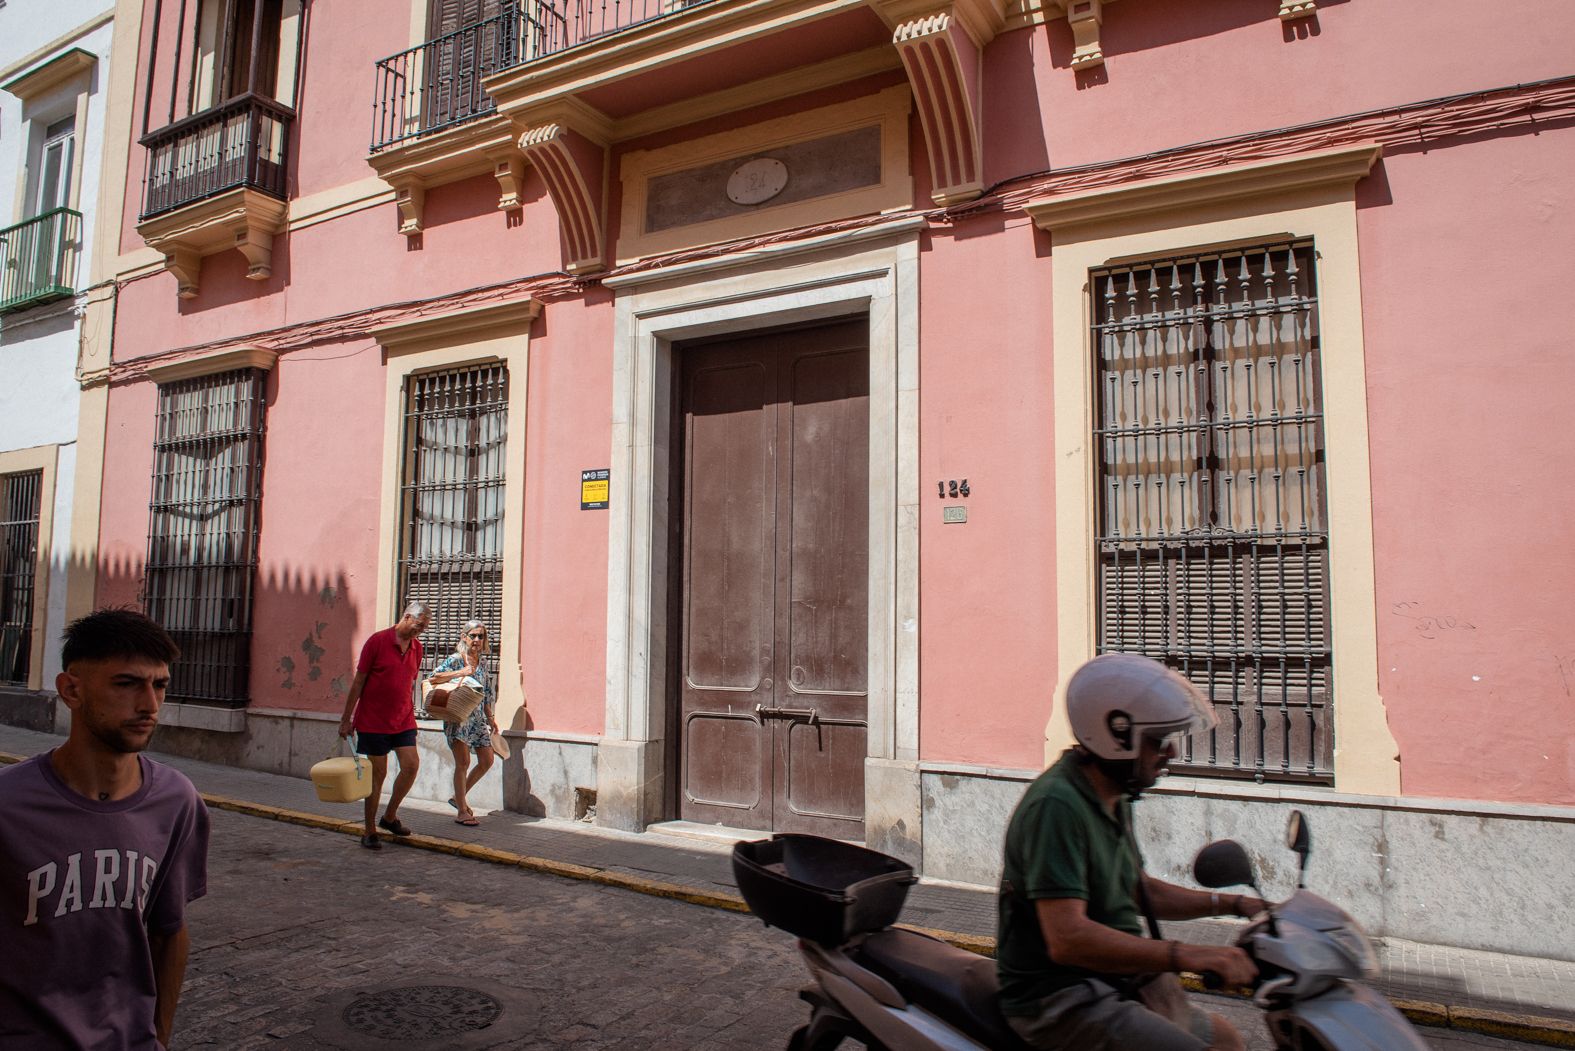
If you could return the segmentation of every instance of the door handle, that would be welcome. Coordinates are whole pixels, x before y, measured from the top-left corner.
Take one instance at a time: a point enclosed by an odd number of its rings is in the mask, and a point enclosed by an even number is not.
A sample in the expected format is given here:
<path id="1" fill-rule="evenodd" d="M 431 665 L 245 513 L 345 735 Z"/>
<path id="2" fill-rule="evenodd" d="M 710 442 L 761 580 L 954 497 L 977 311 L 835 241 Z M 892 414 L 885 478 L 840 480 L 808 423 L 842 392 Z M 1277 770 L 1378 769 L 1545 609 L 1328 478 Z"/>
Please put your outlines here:
<path id="1" fill-rule="evenodd" d="M 767 707 L 763 704 L 756 704 L 755 713 L 762 722 L 767 718 L 784 719 L 804 719 L 811 725 L 815 725 L 818 721 L 818 708 L 799 709 L 778 707 Z"/>

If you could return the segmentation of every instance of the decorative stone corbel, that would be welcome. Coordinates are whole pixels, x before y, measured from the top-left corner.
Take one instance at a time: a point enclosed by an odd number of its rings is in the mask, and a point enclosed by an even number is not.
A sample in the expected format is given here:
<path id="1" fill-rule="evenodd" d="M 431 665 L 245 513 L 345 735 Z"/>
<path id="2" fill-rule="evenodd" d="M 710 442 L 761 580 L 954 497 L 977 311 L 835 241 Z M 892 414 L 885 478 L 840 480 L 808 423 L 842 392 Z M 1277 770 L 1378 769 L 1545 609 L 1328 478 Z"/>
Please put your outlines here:
<path id="1" fill-rule="evenodd" d="M 521 134 L 518 143 L 521 154 L 541 173 L 557 210 L 566 247 L 565 271 L 577 275 L 595 272 L 605 268 L 604 218 L 608 158 L 606 145 L 562 122 L 556 121 L 530 127 Z"/>
<path id="2" fill-rule="evenodd" d="M 246 277 L 252 280 L 265 280 L 271 277 L 271 264 L 274 233 L 258 222 L 248 220 L 243 227 L 235 232 L 235 246 L 247 260 L 248 266 Z"/>
<path id="3" fill-rule="evenodd" d="M 180 244 L 174 244 L 166 247 L 164 258 L 164 267 L 177 279 L 177 294 L 180 299 L 193 299 L 198 295 L 201 264 L 201 254 L 196 248 Z"/>
<path id="4" fill-rule="evenodd" d="M 425 189 L 424 183 L 418 179 L 408 177 L 400 179 L 394 184 L 396 209 L 398 214 L 398 232 L 410 237 L 423 231 L 423 220 Z"/>
<path id="5" fill-rule="evenodd" d="M 932 198 L 940 205 L 947 206 L 976 198 L 982 191 L 982 147 L 979 133 L 981 48 L 950 10 L 900 24 L 893 37 L 907 73 L 926 138 L 932 178 Z"/>
<path id="6" fill-rule="evenodd" d="M 509 210 L 522 207 L 522 192 L 525 163 L 525 156 L 511 149 L 507 154 L 493 154 L 494 173 L 500 188 L 498 210 Z"/>
<path id="7" fill-rule="evenodd" d="M 871 0 L 880 16 L 893 28 L 893 42 L 903 63 L 925 134 L 931 168 L 933 200 L 944 206 L 970 200 L 982 193 L 982 50 L 1005 28 L 1007 0 Z"/>
<path id="8" fill-rule="evenodd" d="M 1316 14 L 1316 0 L 1281 0 L 1278 16 L 1281 21 L 1289 21 L 1310 16 Z"/>
<path id="9" fill-rule="evenodd" d="M 1104 64 L 1105 58 L 1100 40 L 1103 0 L 1068 0 L 1066 7 L 1066 16 L 1074 37 L 1074 49 L 1070 65 L 1074 70 L 1095 68 Z"/>

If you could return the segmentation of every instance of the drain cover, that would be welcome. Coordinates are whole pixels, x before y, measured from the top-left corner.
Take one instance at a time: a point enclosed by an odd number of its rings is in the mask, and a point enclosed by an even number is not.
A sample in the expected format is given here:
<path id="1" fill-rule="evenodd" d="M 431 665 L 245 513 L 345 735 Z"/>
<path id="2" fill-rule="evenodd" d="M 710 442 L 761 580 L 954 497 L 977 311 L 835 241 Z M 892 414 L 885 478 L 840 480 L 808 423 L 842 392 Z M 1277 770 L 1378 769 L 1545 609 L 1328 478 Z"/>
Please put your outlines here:
<path id="1" fill-rule="evenodd" d="M 490 1027 L 504 1011 L 499 1000 L 479 990 L 460 986 L 428 985 L 388 989 L 357 997 L 342 1013 L 342 1022 L 353 1031 L 391 1040 L 430 1039 L 456 1035 Z"/>

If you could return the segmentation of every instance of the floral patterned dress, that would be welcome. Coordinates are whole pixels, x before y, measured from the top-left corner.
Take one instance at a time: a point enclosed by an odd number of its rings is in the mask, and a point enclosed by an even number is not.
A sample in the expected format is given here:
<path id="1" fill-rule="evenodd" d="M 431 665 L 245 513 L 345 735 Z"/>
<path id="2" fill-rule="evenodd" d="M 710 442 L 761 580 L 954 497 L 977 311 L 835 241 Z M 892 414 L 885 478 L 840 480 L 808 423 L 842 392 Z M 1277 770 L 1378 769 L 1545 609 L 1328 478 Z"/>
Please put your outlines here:
<path id="1" fill-rule="evenodd" d="M 462 741 L 475 750 L 491 747 L 490 714 L 495 706 L 491 678 L 486 669 L 485 657 L 481 659 L 472 677 L 482 685 L 483 703 L 477 707 L 463 723 L 443 722 L 444 736 L 451 745 L 456 741 Z M 457 654 L 452 654 L 434 669 L 434 674 L 457 671 L 465 667 L 465 660 Z"/>

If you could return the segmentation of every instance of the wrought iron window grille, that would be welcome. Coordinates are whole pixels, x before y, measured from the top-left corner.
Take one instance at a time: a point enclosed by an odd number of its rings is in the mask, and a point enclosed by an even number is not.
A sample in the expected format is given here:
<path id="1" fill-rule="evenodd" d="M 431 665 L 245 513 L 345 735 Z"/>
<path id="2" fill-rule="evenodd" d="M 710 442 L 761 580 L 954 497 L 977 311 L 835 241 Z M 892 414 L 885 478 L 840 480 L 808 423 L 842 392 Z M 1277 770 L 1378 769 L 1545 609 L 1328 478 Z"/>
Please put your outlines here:
<path id="1" fill-rule="evenodd" d="M 432 623 L 424 638 L 423 678 L 452 652 L 463 624 L 474 617 L 485 625 L 496 650 L 501 624 L 504 551 L 503 541 L 508 392 L 508 369 L 501 363 L 415 374 L 406 379 L 399 566 L 399 601 L 423 600 L 432 610 Z"/>
<path id="2" fill-rule="evenodd" d="M 1206 693 L 1220 718 L 1217 730 L 1188 740 L 1174 765 L 1179 772 L 1281 781 L 1332 782 L 1333 731 L 1328 593 L 1328 545 L 1320 347 L 1312 244 L 1299 241 L 1151 261 L 1092 272 L 1097 488 L 1097 649 L 1149 655 L 1180 671 Z"/>
<path id="3" fill-rule="evenodd" d="M 42 471 L 35 470 L 0 475 L 0 683 L 26 685 L 30 674 L 41 505 Z"/>
<path id="4" fill-rule="evenodd" d="M 248 702 L 253 595 L 257 565 L 260 491 L 264 459 L 266 371 L 245 369 L 164 384 L 159 387 L 144 602 L 148 615 L 167 629 L 182 651 L 172 668 L 168 699 L 222 707 L 243 707 Z"/>

